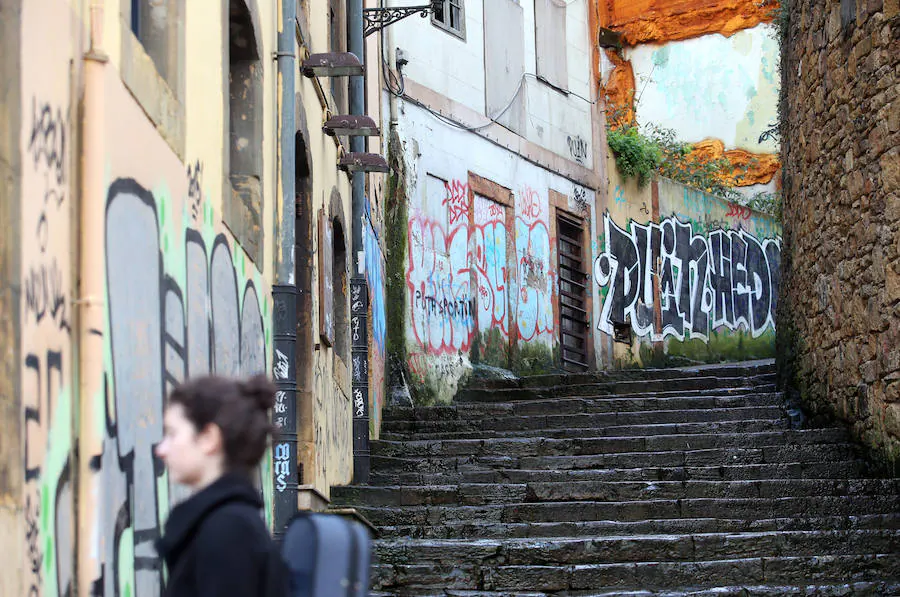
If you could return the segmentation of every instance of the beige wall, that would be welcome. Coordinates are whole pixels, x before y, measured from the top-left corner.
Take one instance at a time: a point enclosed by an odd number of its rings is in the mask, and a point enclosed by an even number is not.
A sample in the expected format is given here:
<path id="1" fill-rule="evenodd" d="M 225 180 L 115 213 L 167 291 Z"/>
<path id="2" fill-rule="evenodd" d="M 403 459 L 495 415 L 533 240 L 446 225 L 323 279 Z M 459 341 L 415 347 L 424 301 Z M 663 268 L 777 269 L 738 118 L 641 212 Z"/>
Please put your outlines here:
<path id="1" fill-rule="evenodd" d="M 1 455 L 14 465 L 0 476 L 0 549 L 21 564 L 0 579 L 0 594 L 62 595 L 70 588 L 86 595 L 99 582 L 105 595 L 159 596 L 163 574 L 146 564 L 157 560 L 151 539 L 160 533 L 171 506 L 185 496 L 155 464 L 151 453 L 161 437 L 165 396 L 175 382 L 204 373 L 248 374 L 272 370 L 272 287 L 274 281 L 278 176 L 277 64 L 270 59 L 276 47 L 277 0 L 253 0 L 262 82 L 261 252 L 253 258 L 223 215 L 230 205 L 227 139 L 227 1 L 184 2 L 183 39 L 174 45 L 180 75 L 166 84 L 122 17 L 125 0 L 28 0 L 22 14 L 20 93 L 13 111 L 21 114 L 21 128 L 14 132 L 21 165 L 4 153 L 1 174 L 16 203 L 3 213 L 21 224 L 20 256 L 11 263 L 4 252 L 4 322 L 21 322 L 21 342 L 4 350 L 13 361 L 1 388 L 3 428 L 14 430 L 0 438 Z M 313 386 L 301 430 L 300 458 L 306 482 L 322 493 L 352 478 L 352 414 L 347 359 L 320 339 L 318 220 L 313 228 L 313 345 L 297 348 L 309 352 Z M 352 254 L 349 176 L 336 169 L 341 148 L 320 130 L 327 112 L 334 108 L 329 81 L 323 79 L 324 103 L 314 81 L 300 76 L 298 64 L 296 93 L 305 115 L 311 166 L 313 218 L 321 209 L 344 228 L 346 271 L 335 280 L 337 296 L 347 295 Z M 325 51 L 326 0 L 311 0 L 309 14 L 312 50 Z M 272 467 L 267 457 L 259 475 L 271 505 Z M 335 299 L 339 309 L 348 310 L 347 300 Z M 369 189 L 377 197 L 381 184 L 376 181 Z M 5 312 L 18 303 L 18 314 Z"/>
<path id="2" fill-rule="evenodd" d="M 0 352 L 3 364 L 0 368 L 0 549 L 12 563 L 23 561 L 24 518 L 21 498 L 23 481 L 21 436 L 20 351 L 20 328 L 18 315 L 20 300 L 21 205 L 19 196 L 22 157 L 20 145 L 21 115 L 21 60 L 19 46 L 21 35 L 21 1 L 5 2 L 0 17 L 0 78 L 6 82 L 0 94 L 0 229 L 5 230 L 0 240 Z M 22 566 L 9 566 L 0 577 L 0 595 L 24 595 Z"/>
<path id="3" fill-rule="evenodd" d="M 331 92 L 331 81 L 325 77 L 319 80 L 326 102 L 325 106 L 320 100 L 315 81 L 297 73 L 297 91 L 307 120 L 309 137 L 307 141 L 312 158 L 313 276 L 313 338 L 311 419 L 301 421 L 301 433 L 308 441 L 301 443 L 300 459 L 303 466 L 303 483 L 312 485 L 327 496 L 331 486 L 349 483 L 352 475 L 352 411 L 350 398 L 349 349 L 343 357 L 321 340 L 320 311 L 319 230 L 319 211 L 323 208 L 332 224 L 337 218 L 342 224 L 345 242 L 346 268 L 344 277 L 333 279 L 336 305 L 340 295 L 349 296 L 349 277 L 352 264 L 351 247 L 351 197 L 350 178 L 336 167 L 339 157 L 339 149 L 333 138 L 323 134 L 321 127 L 326 119 L 326 107 L 337 112 Z M 328 29 L 328 0 L 309 0 L 306 18 L 311 36 L 306 49 L 310 53 L 329 52 L 327 33 Z M 346 86 L 346 77 L 339 81 Z M 343 146 L 344 151 L 349 151 L 349 146 Z"/>
<path id="4" fill-rule="evenodd" d="M 22 57 L 22 127 L 20 139 L 22 158 L 21 216 L 22 220 L 21 278 L 22 298 L 19 314 L 22 332 L 20 373 L 22 404 L 23 469 L 25 484 L 21 501 L 24 511 L 23 593 L 55 595 L 74 589 L 75 537 L 74 495 L 75 475 L 73 424 L 78 401 L 74 385 L 76 374 L 75 252 L 73 234 L 78 203 L 76 192 L 78 181 L 75 131 L 80 48 L 83 40 L 78 5 L 56 0 L 37 0 L 23 5 Z"/>
<path id="5" fill-rule="evenodd" d="M 95 34 L 95 54 L 107 54 L 109 62 L 85 62 L 89 2 L 33 0 L 25 2 L 21 110 L 22 191 L 21 308 L 21 410 L 23 490 L 12 498 L 22 514 L 13 524 L 18 547 L 6 551 L 21 561 L 22 578 L 3 577 L 23 588 L 2 594 L 62 595 L 70 588 L 86 595 L 97 581 L 105 594 L 160 595 L 162 572 L 144 565 L 157 559 L 151 540 L 160 532 L 169 510 L 184 495 L 155 464 L 151 452 L 161 438 L 164 397 L 176 381 L 212 371 L 235 375 L 269 371 L 271 364 L 271 289 L 274 266 L 275 149 L 275 62 L 263 58 L 262 258 L 253 261 L 222 220 L 227 120 L 223 52 L 225 32 L 207 24 L 225 22 L 224 3 L 187 2 L 183 63 L 184 89 L 178 91 L 181 108 L 158 118 L 171 93 L 142 56 L 128 49 L 120 2 L 105 1 Z M 259 55 L 271 57 L 275 44 L 274 1 L 257 2 Z M 259 474 L 267 496 L 271 500 L 271 465 L 267 458 Z M 80 329 L 93 313 L 99 313 L 95 327 Z M 82 295 L 75 295 L 76 275 L 82 279 Z M 79 487 L 77 511 L 73 488 Z M 101 280 L 94 289 L 88 279 Z"/>

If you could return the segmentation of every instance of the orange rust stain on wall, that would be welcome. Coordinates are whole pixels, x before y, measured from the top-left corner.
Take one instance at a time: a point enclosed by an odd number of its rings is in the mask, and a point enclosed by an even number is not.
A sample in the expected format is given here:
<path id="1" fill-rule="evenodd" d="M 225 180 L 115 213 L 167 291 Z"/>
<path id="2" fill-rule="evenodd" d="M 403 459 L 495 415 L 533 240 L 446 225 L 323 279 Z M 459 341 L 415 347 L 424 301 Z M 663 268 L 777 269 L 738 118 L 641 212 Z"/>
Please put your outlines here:
<path id="1" fill-rule="evenodd" d="M 735 186 L 746 186 L 769 183 L 781 167 L 778 155 L 774 154 L 757 154 L 743 150 L 737 149 L 725 151 L 722 141 L 715 139 L 708 139 L 692 144 L 693 150 L 690 155 L 705 160 L 728 159 L 734 169 L 736 176 L 740 176 L 739 180 L 732 178 L 726 182 Z"/>
<path id="2" fill-rule="evenodd" d="M 606 50 L 605 54 L 615 67 L 610 74 L 604 90 L 607 102 L 607 119 L 610 125 L 615 128 L 623 124 L 634 122 L 635 117 L 634 108 L 635 80 L 631 63 L 618 55 L 615 51 Z"/>
<path id="3" fill-rule="evenodd" d="M 597 11 L 603 18 L 600 25 L 623 33 L 623 43 L 633 46 L 644 43 L 681 40 L 717 32 L 728 37 L 740 30 L 754 27 L 760 23 L 773 21 L 778 4 L 777 0 L 599 0 L 602 7 Z"/>

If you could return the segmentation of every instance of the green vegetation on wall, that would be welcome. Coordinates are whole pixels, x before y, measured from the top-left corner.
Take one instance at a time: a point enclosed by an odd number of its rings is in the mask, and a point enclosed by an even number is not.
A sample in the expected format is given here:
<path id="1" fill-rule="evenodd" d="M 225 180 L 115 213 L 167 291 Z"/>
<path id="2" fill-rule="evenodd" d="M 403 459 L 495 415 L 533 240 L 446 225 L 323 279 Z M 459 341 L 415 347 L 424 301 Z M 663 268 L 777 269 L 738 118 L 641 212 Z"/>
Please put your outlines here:
<path id="1" fill-rule="evenodd" d="M 707 342 L 697 339 L 686 340 L 682 342 L 670 342 L 667 347 L 668 356 L 672 358 L 682 357 L 694 362 L 713 363 L 771 358 L 775 357 L 775 332 L 771 329 L 754 339 L 751 334 L 743 330 L 733 331 L 712 332 Z"/>
<path id="2" fill-rule="evenodd" d="M 408 210 L 403 177 L 405 172 L 399 138 L 393 131 L 389 146 L 389 156 L 392 172 L 388 178 L 385 202 L 384 224 L 386 252 L 386 304 L 390 306 L 386 310 L 386 350 L 391 367 L 406 363 L 405 326 L 406 313 L 405 280 L 405 268 L 407 244 Z"/>
<path id="3" fill-rule="evenodd" d="M 644 187 L 656 174 L 679 182 L 687 186 L 772 215 L 779 219 L 781 215 L 781 193 L 762 192 L 748 198 L 737 191 L 734 185 L 739 184 L 753 164 L 752 162 L 740 171 L 736 171 L 734 166 L 726 157 L 710 158 L 694 153 L 691 145 L 677 139 L 673 130 L 650 124 L 641 129 L 635 122 L 625 122 L 608 126 L 608 144 L 613 153 L 617 170 L 624 179 L 636 178 L 640 187 Z M 622 122 L 612 117 L 608 122 Z"/>
<path id="4" fill-rule="evenodd" d="M 547 374 L 553 372 L 556 368 L 556 364 L 558 361 L 558 348 L 550 349 L 552 348 L 544 343 L 521 343 L 513 355 L 511 365 L 511 370 L 516 374 L 521 376 Z"/>

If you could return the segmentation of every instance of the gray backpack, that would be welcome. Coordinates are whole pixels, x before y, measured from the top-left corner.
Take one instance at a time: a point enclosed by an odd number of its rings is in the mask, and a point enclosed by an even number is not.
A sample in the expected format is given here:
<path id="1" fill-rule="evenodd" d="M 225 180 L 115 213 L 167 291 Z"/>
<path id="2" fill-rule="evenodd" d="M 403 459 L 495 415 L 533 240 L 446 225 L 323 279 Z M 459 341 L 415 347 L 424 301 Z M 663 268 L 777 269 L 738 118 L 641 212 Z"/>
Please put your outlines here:
<path id="1" fill-rule="evenodd" d="M 307 512 L 298 512 L 287 525 L 281 547 L 281 555 L 287 570 L 290 597 L 368 597 L 371 552 L 371 546 L 368 533 L 364 525 L 341 515 Z"/>

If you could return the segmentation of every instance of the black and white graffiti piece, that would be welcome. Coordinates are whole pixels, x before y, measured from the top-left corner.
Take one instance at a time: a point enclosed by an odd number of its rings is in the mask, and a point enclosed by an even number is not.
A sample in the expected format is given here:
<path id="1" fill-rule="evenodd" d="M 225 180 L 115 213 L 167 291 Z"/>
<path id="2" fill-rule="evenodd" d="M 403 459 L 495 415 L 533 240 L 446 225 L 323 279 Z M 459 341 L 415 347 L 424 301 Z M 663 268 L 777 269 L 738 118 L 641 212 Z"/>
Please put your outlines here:
<path id="1" fill-rule="evenodd" d="M 780 238 L 759 239 L 741 230 L 713 230 L 705 236 L 694 234 L 692 225 L 671 217 L 660 222 L 643 225 L 632 222 L 629 232 L 617 226 L 608 213 L 604 217 L 604 247 L 594 264 L 594 274 L 600 289 L 607 289 L 597 329 L 613 335 L 615 325 L 630 324 L 635 334 L 659 341 L 667 337 L 708 339 L 711 330 L 724 327 L 731 330 L 746 329 L 756 338 L 773 326 L 780 276 Z M 655 304 L 654 279 L 658 279 L 659 305 Z M 657 309 L 662 317 L 654 317 Z"/>

